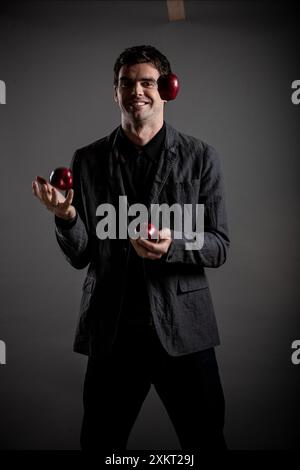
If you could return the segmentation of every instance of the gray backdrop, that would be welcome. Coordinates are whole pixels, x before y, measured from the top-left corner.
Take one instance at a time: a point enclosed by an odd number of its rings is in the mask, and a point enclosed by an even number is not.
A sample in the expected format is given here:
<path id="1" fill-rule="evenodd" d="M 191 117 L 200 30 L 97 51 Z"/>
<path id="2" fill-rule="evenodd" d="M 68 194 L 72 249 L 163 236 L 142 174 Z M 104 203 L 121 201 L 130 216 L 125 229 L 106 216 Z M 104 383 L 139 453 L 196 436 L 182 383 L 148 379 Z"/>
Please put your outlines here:
<path id="1" fill-rule="evenodd" d="M 229 446 L 235 449 L 265 449 L 296 448 L 299 437 L 300 405 L 300 366 L 291 364 L 291 342 L 300 338 L 298 314 L 299 296 L 299 224 L 298 219 L 299 127 L 300 107 L 291 103 L 291 82 L 300 78 L 299 60 L 299 9 L 279 3 L 245 2 L 186 1 L 186 22 L 168 23 L 165 1 L 106 1 L 78 2 L 54 2 L 0 3 L 0 77 L 7 85 L 7 105 L 0 105 L 1 205 L 1 292 L 0 337 L 7 345 L 7 365 L 0 365 L 0 449 L 78 449 L 82 412 L 81 395 L 87 358 L 71 352 L 84 272 L 75 270 L 66 263 L 56 244 L 53 218 L 31 194 L 31 182 L 37 173 L 47 177 L 53 168 L 69 164 L 74 150 L 107 134 L 119 124 L 119 112 L 112 95 L 112 69 L 115 59 L 125 47 L 146 43 L 154 45 L 167 55 L 183 87 L 177 99 L 167 105 L 166 120 L 181 131 L 200 138 L 216 147 L 222 157 L 232 244 L 228 262 L 218 270 L 208 270 L 222 341 L 217 351 L 227 403 L 226 435 Z M 129 441 L 129 449 L 179 449 L 178 441 L 168 417 L 153 389 L 144 404 Z"/>

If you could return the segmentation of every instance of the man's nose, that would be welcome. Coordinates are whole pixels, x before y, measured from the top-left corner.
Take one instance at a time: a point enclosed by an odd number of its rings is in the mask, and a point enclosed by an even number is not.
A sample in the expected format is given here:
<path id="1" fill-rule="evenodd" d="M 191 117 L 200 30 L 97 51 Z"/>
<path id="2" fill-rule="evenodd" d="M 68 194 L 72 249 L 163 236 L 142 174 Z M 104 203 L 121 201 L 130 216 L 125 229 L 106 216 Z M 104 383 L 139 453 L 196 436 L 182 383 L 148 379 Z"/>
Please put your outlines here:
<path id="1" fill-rule="evenodd" d="M 143 92 L 143 88 L 140 82 L 139 81 L 135 81 L 134 85 L 133 86 L 132 92 L 136 95 L 143 95 L 144 91 Z"/>

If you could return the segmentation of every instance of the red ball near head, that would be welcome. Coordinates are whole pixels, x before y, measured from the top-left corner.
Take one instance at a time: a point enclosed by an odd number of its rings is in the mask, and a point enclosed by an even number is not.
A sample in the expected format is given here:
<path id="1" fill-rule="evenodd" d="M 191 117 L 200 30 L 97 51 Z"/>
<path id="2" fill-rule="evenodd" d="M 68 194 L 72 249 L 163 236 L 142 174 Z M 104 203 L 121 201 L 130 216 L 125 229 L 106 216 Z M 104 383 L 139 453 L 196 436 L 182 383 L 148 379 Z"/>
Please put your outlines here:
<path id="1" fill-rule="evenodd" d="M 51 173 L 49 181 L 50 181 L 51 185 L 61 190 L 68 190 L 72 188 L 73 184 L 73 180 L 72 171 L 68 168 L 62 167 L 58 167 L 60 168 L 57 168 Z"/>
<path id="2" fill-rule="evenodd" d="M 170 101 L 175 99 L 179 91 L 179 83 L 178 78 L 175 74 L 171 73 L 167 75 L 161 75 L 158 80 L 158 91 L 160 95 L 162 100 Z"/>

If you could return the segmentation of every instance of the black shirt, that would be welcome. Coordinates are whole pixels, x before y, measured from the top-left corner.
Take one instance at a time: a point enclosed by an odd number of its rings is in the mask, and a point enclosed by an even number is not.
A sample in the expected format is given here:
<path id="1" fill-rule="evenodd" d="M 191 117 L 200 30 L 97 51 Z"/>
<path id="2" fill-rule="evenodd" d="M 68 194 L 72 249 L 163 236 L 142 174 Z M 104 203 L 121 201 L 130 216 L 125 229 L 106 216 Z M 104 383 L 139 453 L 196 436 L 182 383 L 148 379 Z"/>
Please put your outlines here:
<path id="1" fill-rule="evenodd" d="M 147 204 L 148 200 L 149 192 L 161 153 L 164 145 L 166 132 L 165 122 L 163 126 L 159 131 L 146 145 L 138 147 L 127 137 L 122 128 L 120 130 L 119 138 L 117 144 L 121 155 L 120 162 L 123 181 L 129 204 L 138 203 L 136 202 Z"/>
<path id="2" fill-rule="evenodd" d="M 120 162 L 124 188 L 130 205 L 136 203 L 140 203 L 147 206 L 148 202 L 150 188 L 157 169 L 159 159 L 164 147 L 166 132 L 165 122 L 163 126 L 159 131 L 146 145 L 138 148 L 133 143 L 126 135 L 121 127 L 117 144 L 121 155 Z M 130 243 L 129 262 L 126 283 L 125 295 L 121 317 L 121 319 L 124 323 L 134 325 L 151 325 L 152 323 L 148 294 L 146 286 L 144 264 L 144 260 L 138 256 Z"/>

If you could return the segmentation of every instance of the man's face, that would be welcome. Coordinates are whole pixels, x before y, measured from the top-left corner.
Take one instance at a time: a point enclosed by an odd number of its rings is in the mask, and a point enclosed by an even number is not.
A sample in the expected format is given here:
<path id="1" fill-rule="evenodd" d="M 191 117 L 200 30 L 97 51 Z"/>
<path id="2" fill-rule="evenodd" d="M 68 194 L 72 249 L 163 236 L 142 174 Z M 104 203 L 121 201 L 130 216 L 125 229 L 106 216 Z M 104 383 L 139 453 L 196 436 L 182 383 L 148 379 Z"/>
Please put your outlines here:
<path id="1" fill-rule="evenodd" d="M 160 97 L 157 86 L 157 81 L 160 75 L 157 69 L 151 63 L 142 63 L 129 66 L 122 66 L 119 72 L 118 85 L 115 89 L 114 96 L 121 110 L 122 116 L 126 121 L 130 121 L 134 123 L 145 123 L 163 119 L 164 102 Z"/>

